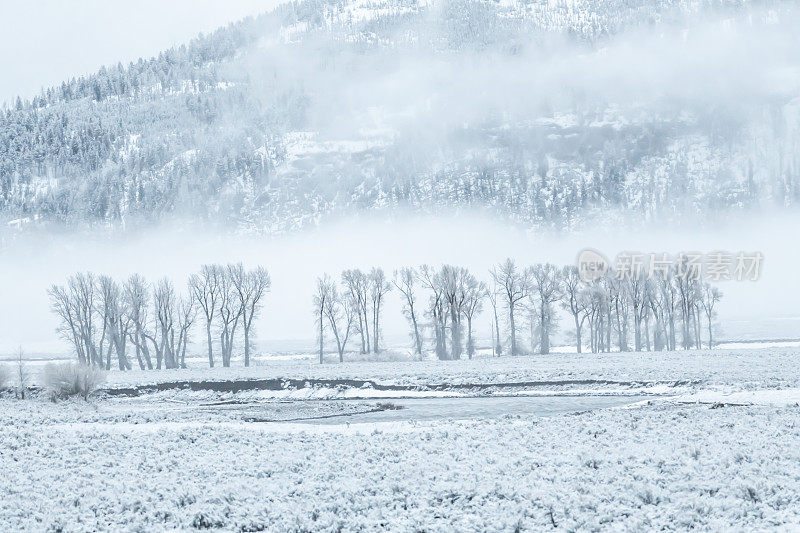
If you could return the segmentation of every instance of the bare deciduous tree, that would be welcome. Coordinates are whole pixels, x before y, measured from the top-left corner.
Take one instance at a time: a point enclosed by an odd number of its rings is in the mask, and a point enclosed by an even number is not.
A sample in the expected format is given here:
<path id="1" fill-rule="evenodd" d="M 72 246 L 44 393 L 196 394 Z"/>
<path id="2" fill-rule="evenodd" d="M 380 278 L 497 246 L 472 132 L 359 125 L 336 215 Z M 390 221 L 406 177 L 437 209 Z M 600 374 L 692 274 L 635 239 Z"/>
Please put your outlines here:
<path id="1" fill-rule="evenodd" d="M 175 321 L 176 299 L 173 283 L 167 278 L 161 278 L 154 289 L 153 297 L 157 330 L 160 336 L 158 342 L 154 343 L 156 347 L 156 368 L 160 369 L 163 361 L 164 368 L 170 369 L 177 367 L 175 348 Z"/>
<path id="2" fill-rule="evenodd" d="M 411 335 L 414 346 L 415 354 L 422 355 L 423 347 L 422 339 L 418 322 L 416 303 L 416 293 L 417 273 L 414 268 L 403 268 L 394 272 L 394 284 L 403 296 L 404 302 L 404 312 L 412 327 Z"/>
<path id="3" fill-rule="evenodd" d="M 435 352 L 437 357 L 442 360 L 447 359 L 448 355 L 446 343 L 446 334 L 449 314 L 446 307 L 446 302 L 444 294 L 444 284 L 441 278 L 441 273 L 437 272 L 431 267 L 427 265 L 421 265 L 419 272 L 419 280 L 425 287 L 431 291 L 429 302 L 429 314 L 431 318 L 435 344 Z"/>
<path id="4" fill-rule="evenodd" d="M 316 291 L 313 297 L 315 320 L 318 327 L 319 355 L 319 363 L 324 364 L 324 343 L 325 311 L 332 293 L 334 285 L 329 276 L 327 274 L 317 278 L 317 282 Z"/>
<path id="5" fill-rule="evenodd" d="M 582 331 L 583 325 L 587 317 L 587 300 L 584 295 L 586 290 L 586 284 L 581 280 L 578 269 L 575 265 L 566 266 L 562 269 L 561 278 L 562 288 L 561 290 L 563 307 L 572 315 L 574 323 L 576 335 L 576 343 L 577 353 L 582 353 Z"/>
<path id="6" fill-rule="evenodd" d="M 465 300 L 463 312 L 467 322 L 467 353 L 470 360 L 476 352 L 473 334 L 473 321 L 476 315 L 482 311 L 483 305 L 483 300 L 487 293 L 487 287 L 483 282 L 479 282 L 473 274 L 468 274 L 465 280 Z"/>
<path id="7" fill-rule="evenodd" d="M 530 271 L 526 269 L 520 272 L 512 259 L 508 259 L 492 270 L 493 280 L 498 286 L 504 302 L 508 311 L 511 348 L 511 355 L 518 355 L 519 351 L 516 339 L 516 313 L 523 299 L 529 294 L 531 285 Z"/>
<path id="8" fill-rule="evenodd" d="M 642 340 L 642 322 L 649 307 L 647 304 L 646 279 L 642 274 L 634 273 L 627 279 L 628 292 L 633 315 L 634 329 L 634 346 L 636 351 L 642 351 L 643 347 Z"/>
<path id="9" fill-rule="evenodd" d="M 403 268 L 394 271 L 394 285 L 403 297 L 403 312 L 408 320 L 411 324 L 411 338 L 414 344 L 414 353 L 418 355 L 422 355 L 422 335 L 420 335 L 416 304 L 417 300 L 416 286 L 417 282 L 417 270 L 413 268 Z"/>
<path id="10" fill-rule="evenodd" d="M 241 263 L 234 265 L 229 265 L 227 274 L 230 278 L 236 291 L 241 309 L 241 317 L 244 336 L 244 366 L 250 366 L 250 336 L 254 318 L 258 316 L 262 298 L 269 290 L 271 283 L 268 272 L 262 266 L 250 271 L 245 271 Z"/>
<path id="11" fill-rule="evenodd" d="M 52 286 L 49 291 L 53 311 L 58 315 L 61 320 L 59 330 L 65 338 L 73 344 L 79 362 L 103 366 L 103 335 L 97 345 L 96 341 L 96 326 L 97 312 L 95 279 L 92 273 L 78 273 L 69 277 L 66 287 Z"/>
<path id="12" fill-rule="evenodd" d="M 101 316 L 104 323 L 104 330 L 108 337 L 108 344 L 105 369 L 110 370 L 112 349 L 116 352 L 119 370 L 128 370 L 132 367 L 126 353 L 126 344 L 131 321 L 119 284 L 107 275 L 101 275 L 98 279 L 98 290 L 100 297 Z"/>
<path id="13" fill-rule="evenodd" d="M 152 369 L 153 367 L 150 351 L 147 345 L 148 310 L 149 294 L 149 288 L 144 278 L 138 274 L 133 274 L 124 284 L 124 294 L 128 315 L 132 323 L 128 333 L 129 338 L 135 347 L 137 360 L 141 369 Z"/>
<path id="14" fill-rule="evenodd" d="M 31 375 L 25 363 L 24 354 L 22 347 L 18 348 L 14 380 L 16 384 L 16 393 L 19 398 L 24 400 L 26 395 L 26 391 L 31 379 Z"/>
<path id="15" fill-rule="evenodd" d="M 60 318 L 61 322 L 57 330 L 63 337 L 73 345 L 79 363 L 83 364 L 87 363 L 84 340 L 83 340 L 81 328 L 78 318 L 76 304 L 71 292 L 66 287 L 54 285 L 48 291 L 51 302 L 51 309 Z"/>
<path id="16" fill-rule="evenodd" d="M 536 264 L 531 271 L 532 290 L 536 296 L 537 316 L 539 322 L 540 336 L 539 348 L 541 354 L 548 354 L 550 349 L 550 334 L 555 320 L 553 304 L 560 299 L 560 269 L 551 263 L 545 264 Z"/>
<path id="17" fill-rule="evenodd" d="M 361 338 L 361 353 L 363 354 L 371 352 L 369 328 L 370 321 L 368 312 L 369 304 L 369 284 L 367 275 L 362 271 L 358 269 L 345 270 L 342 274 L 342 280 L 349 294 L 351 300 L 356 307 L 358 320 L 356 326 Z"/>
<path id="18" fill-rule="evenodd" d="M 630 312 L 630 288 L 627 280 L 618 278 L 615 273 L 611 272 L 599 280 L 600 287 L 604 289 L 606 295 L 605 298 L 608 310 L 613 315 L 613 319 L 609 318 L 607 326 L 608 328 L 607 335 L 610 335 L 612 327 L 616 329 L 618 344 L 618 348 L 620 352 L 628 351 L 628 324 Z M 610 338 L 607 343 L 607 350 L 611 349 Z"/>
<path id="19" fill-rule="evenodd" d="M 465 282 L 468 272 L 462 267 L 457 267 L 449 265 L 445 265 L 440 269 L 439 279 L 443 287 L 442 291 L 449 313 L 451 345 L 451 350 L 450 359 L 456 360 L 460 359 L 462 351 L 462 328 L 461 324 L 464 311 L 466 297 L 465 288 Z"/>
<path id="20" fill-rule="evenodd" d="M 722 298 L 722 291 L 718 288 L 713 286 L 709 283 L 704 283 L 702 287 L 702 296 L 700 300 L 706 316 L 708 331 L 708 345 L 709 349 L 713 348 L 713 321 L 716 315 L 715 306 L 718 301 Z"/>
<path id="21" fill-rule="evenodd" d="M 233 281 L 229 275 L 223 275 L 221 278 L 220 295 L 218 302 L 218 314 L 220 321 L 220 340 L 223 364 L 224 368 L 230 366 L 232 356 L 235 334 L 237 328 L 243 312 L 243 308 Z"/>
<path id="22" fill-rule="evenodd" d="M 178 332 L 178 339 L 175 350 L 176 358 L 179 358 L 179 364 L 180 368 L 186 368 L 185 357 L 189 340 L 189 333 L 193 325 L 197 315 L 196 300 L 190 296 L 188 297 L 179 297 L 177 308 L 178 318 L 177 330 Z"/>
<path id="23" fill-rule="evenodd" d="M 665 302 L 659 285 L 660 281 L 655 278 L 649 278 L 646 284 L 646 303 L 654 320 L 653 329 L 653 344 L 654 350 L 659 351 L 665 349 L 667 345 L 667 339 Z"/>
<path id="24" fill-rule="evenodd" d="M 93 273 L 78 273 L 70 277 L 68 282 L 69 288 L 76 312 L 76 317 L 84 347 L 86 358 L 93 365 L 102 366 L 102 337 L 99 348 L 95 343 L 95 318 L 96 314 L 95 289 L 95 279 Z"/>
<path id="25" fill-rule="evenodd" d="M 335 284 L 332 280 L 325 288 L 327 294 L 324 299 L 323 311 L 328 320 L 329 324 L 337 345 L 337 350 L 340 362 L 343 362 L 343 355 L 354 323 L 355 311 L 353 302 L 341 296 Z"/>
<path id="26" fill-rule="evenodd" d="M 369 277 L 369 292 L 372 305 L 373 335 L 373 353 L 379 353 L 380 323 L 383 299 L 386 294 L 391 291 L 391 286 L 387 280 L 384 272 L 382 268 L 373 267 L 370 272 Z"/>
<path id="27" fill-rule="evenodd" d="M 498 299 L 499 295 L 497 281 L 496 268 L 489 271 L 492 279 L 492 286 L 487 288 L 486 295 L 489 300 L 492 307 L 493 315 L 493 327 L 492 329 L 493 337 L 492 341 L 494 354 L 498 356 L 502 355 L 502 344 L 499 324 L 498 305 Z"/>
<path id="28" fill-rule="evenodd" d="M 222 283 L 221 279 L 224 275 L 224 270 L 218 265 L 212 264 L 202 265 L 199 274 L 195 274 L 190 277 L 189 284 L 190 291 L 202 312 L 205 319 L 207 338 L 207 344 L 208 358 L 210 367 L 214 368 L 214 362 L 212 336 L 212 325 L 217 309 L 217 305 L 220 294 Z"/>

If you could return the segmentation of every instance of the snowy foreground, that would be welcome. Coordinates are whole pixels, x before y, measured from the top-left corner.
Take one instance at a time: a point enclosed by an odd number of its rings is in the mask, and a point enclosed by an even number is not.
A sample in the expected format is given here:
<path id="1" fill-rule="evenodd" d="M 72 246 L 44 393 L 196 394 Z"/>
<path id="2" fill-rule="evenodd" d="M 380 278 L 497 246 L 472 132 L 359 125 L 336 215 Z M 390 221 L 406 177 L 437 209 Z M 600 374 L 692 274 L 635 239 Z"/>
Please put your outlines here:
<path id="1" fill-rule="evenodd" d="M 98 396 L 87 405 L 80 401 L 0 400 L 2 475 L 0 479 L 0 530 L 143 530 L 219 528 L 232 531 L 377 530 L 424 531 L 605 530 L 750 530 L 800 527 L 800 412 L 797 373 L 800 349 L 583 356 L 583 369 L 574 368 L 569 375 L 619 381 L 618 389 L 641 390 L 643 382 L 663 382 L 651 397 L 627 406 L 543 416 L 515 413 L 480 418 L 359 422 L 357 412 L 379 405 L 338 399 L 283 401 L 238 393 L 157 393 L 128 397 Z M 307 366 L 308 373 L 333 373 L 400 381 L 491 379 L 485 369 L 503 367 L 506 377 L 521 381 L 562 379 L 577 355 L 449 363 L 449 374 L 441 363 L 389 363 Z M 267 374 L 267 367 L 224 371 Z M 299 373 L 303 363 L 284 366 Z"/>

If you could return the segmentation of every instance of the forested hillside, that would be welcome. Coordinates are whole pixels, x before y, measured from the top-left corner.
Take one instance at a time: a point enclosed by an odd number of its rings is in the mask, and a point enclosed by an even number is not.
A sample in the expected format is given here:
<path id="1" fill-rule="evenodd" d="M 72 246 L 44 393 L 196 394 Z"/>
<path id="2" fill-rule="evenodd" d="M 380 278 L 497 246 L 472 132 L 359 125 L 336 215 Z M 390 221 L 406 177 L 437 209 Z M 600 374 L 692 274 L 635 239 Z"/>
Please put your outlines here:
<path id="1" fill-rule="evenodd" d="M 19 100 L 0 112 L 0 214 L 5 232 L 41 226 L 132 226 L 170 218 L 224 225 L 247 231 L 282 232 L 361 212 L 480 210 L 535 227 L 574 229 L 596 219 L 671 222 L 688 214 L 700 218 L 758 208 L 793 207 L 800 198 L 800 175 L 797 11 L 791 3 L 712 0 L 562 0 L 542 1 L 306 0 L 222 29 L 150 59 L 113 67 L 48 88 L 30 101 Z"/>

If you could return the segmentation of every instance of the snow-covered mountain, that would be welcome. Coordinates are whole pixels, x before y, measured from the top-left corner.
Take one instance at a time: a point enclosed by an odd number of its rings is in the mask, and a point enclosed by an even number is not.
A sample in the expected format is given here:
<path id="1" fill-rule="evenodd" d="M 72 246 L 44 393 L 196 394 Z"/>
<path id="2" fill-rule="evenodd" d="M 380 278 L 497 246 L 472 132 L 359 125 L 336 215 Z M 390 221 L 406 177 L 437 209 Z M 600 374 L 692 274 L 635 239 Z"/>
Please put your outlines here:
<path id="1" fill-rule="evenodd" d="M 276 233 L 364 212 L 431 212 L 477 210 L 535 227 L 574 229 L 599 221 L 670 222 L 735 214 L 751 208 L 793 208 L 800 199 L 800 38 L 795 30 L 800 19 L 792 2 L 733 0 L 381 0 L 308 0 L 281 6 L 273 12 L 223 28 L 149 60 L 114 67 L 43 90 L 41 95 L 0 111 L 0 212 L 5 232 L 24 227 L 75 225 L 130 226 L 171 218 Z"/>

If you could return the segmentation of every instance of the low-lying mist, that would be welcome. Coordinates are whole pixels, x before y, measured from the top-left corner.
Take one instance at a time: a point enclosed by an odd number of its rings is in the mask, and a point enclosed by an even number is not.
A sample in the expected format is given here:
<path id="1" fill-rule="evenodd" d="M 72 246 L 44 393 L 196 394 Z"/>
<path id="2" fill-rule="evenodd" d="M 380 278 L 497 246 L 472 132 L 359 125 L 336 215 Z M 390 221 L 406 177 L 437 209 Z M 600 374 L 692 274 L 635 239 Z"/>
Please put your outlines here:
<path id="1" fill-rule="evenodd" d="M 152 282 L 163 276 L 171 277 L 179 291 L 186 292 L 186 278 L 204 263 L 244 262 L 245 266 L 265 265 L 272 277 L 272 288 L 256 326 L 256 354 L 292 348 L 313 350 L 315 334 L 311 300 L 316 277 L 326 272 L 337 280 L 343 268 L 382 266 L 390 277 L 395 267 L 448 263 L 467 266 L 480 278 L 489 282 L 488 268 L 509 256 L 523 265 L 539 262 L 573 264 L 580 249 L 592 246 L 612 259 L 620 251 L 657 252 L 761 251 L 765 257 L 761 279 L 755 282 L 721 282 L 725 296 L 718 306 L 721 329 L 718 338 L 771 336 L 778 337 L 798 336 L 800 280 L 796 273 L 800 252 L 785 236 L 800 223 L 800 216 L 765 217 L 731 222 L 727 230 L 698 228 L 693 231 L 649 228 L 638 231 L 602 229 L 577 235 L 559 235 L 527 231 L 480 216 L 463 214 L 437 217 L 399 216 L 391 218 L 362 216 L 316 229 L 279 237 L 261 237 L 163 227 L 133 236 L 109 238 L 78 236 L 19 241 L 2 251 L 0 266 L 0 354 L 10 354 L 21 345 L 29 355 L 67 354 L 69 346 L 58 338 L 46 291 L 50 285 L 64 283 L 68 275 L 78 271 L 106 272 L 121 281 L 136 271 Z M 390 344 L 406 343 L 408 331 L 396 290 L 388 295 L 384 318 L 384 339 Z M 475 325 L 478 338 L 489 338 L 489 312 L 485 310 Z M 782 329 L 765 332 L 760 324 L 773 317 Z M 199 329 L 194 336 L 194 353 L 203 353 L 203 336 Z M 562 331 L 569 329 L 569 320 L 562 320 Z"/>

